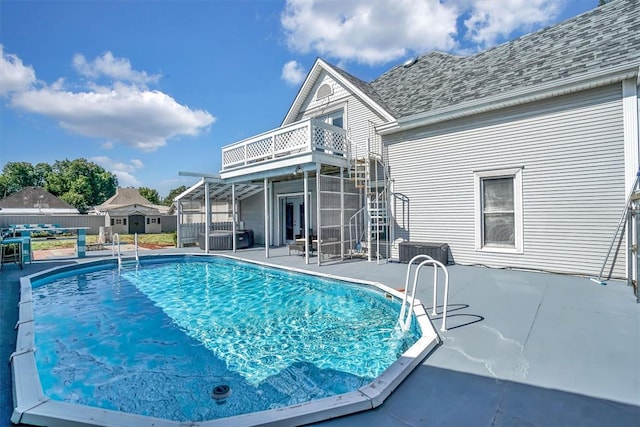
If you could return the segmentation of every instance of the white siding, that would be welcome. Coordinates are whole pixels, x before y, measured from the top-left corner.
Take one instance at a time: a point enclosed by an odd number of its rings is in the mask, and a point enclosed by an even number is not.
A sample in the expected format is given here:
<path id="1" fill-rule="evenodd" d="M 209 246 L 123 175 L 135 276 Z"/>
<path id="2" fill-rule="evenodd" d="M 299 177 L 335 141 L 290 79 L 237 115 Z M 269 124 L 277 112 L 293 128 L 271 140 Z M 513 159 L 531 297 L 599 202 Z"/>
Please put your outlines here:
<path id="1" fill-rule="evenodd" d="M 346 88 L 332 78 L 325 72 L 323 72 L 314 85 L 300 110 L 297 120 L 301 120 L 307 111 L 321 109 L 326 106 L 328 102 L 333 102 L 347 98 L 350 95 Z M 316 99 L 316 93 L 319 87 L 324 84 L 327 84 L 332 87 L 332 93 L 328 98 Z"/>
<path id="2" fill-rule="evenodd" d="M 483 264 L 488 266 L 526 268 L 590 275 L 598 274 L 624 206 L 624 154 L 621 85 L 614 85 L 484 115 L 385 137 L 395 191 L 410 197 L 410 229 L 408 234 L 397 228 L 396 235 L 411 240 L 449 243 L 455 263 L 463 264 Z M 473 171 L 522 167 L 524 242 L 524 254 L 500 254 L 475 251 Z M 613 275 L 619 277 L 625 276 L 624 250 L 622 249 Z"/>
<path id="3" fill-rule="evenodd" d="M 345 108 L 345 129 L 347 130 L 352 150 L 352 154 L 355 153 L 362 155 L 367 148 L 367 140 L 371 133 L 371 124 L 378 125 L 386 122 L 379 115 L 375 113 L 359 98 L 353 95 L 343 86 L 338 82 L 333 79 L 327 74 L 323 73 L 314 86 L 310 93 L 309 99 L 305 101 L 297 118 L 299 120 L 319 116 L 339 108 Z M 333 89 L 333 94 L 327 98 L 316 100 L 316 91 L 323 84 L 330 84 Z"/>

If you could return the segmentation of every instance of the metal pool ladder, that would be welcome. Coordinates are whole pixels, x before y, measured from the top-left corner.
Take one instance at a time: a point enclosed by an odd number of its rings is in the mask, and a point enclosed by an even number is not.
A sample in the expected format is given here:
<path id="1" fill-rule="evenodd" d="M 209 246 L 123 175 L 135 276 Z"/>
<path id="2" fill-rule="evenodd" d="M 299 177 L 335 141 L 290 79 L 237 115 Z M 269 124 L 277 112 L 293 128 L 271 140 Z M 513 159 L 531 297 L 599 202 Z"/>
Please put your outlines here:
<path id="1" fill-rule="evenodd" d="M 115 246 L 117 240 L 117 252 L 118 266 L 120 267 L 122 266 L 123 258 L 121 251 L 120 242 L 120 238 L 119 233 L 114 233 L 112 237 L 112 257 L 116 255 L 116 251 Z M 138 235 L 136 232 L 134 235 L 134 240 L 135 258 L 136 264 L 139 263 L 138 242 Z"/>
<path id="2" fill-rule="evenodd" d="M 436 310 L 437 302 L 438 269 L 442 269 L 445 276 L 443 309 L 441 331 L 446 331 L 446 321 L 448 300 L 449 278 L 448 270 L 444 264 L 427 255 L 417 255 L 410 260 L 407 269 L 405 284 L 405 293 L 398 321 L 400 327 L 402 331 L 407 331 L 410 327 L 412 316 L 416 290 L 420 269 L 424 266 L 430 265 L 434 267 L 433 282 L 433 302 L 432 317 L 438 314 Z M 420 260 L 423 260 L 417 267 L 414 274 L 414 279 L 409 303 L 409 283 L 412 265 Z"/>

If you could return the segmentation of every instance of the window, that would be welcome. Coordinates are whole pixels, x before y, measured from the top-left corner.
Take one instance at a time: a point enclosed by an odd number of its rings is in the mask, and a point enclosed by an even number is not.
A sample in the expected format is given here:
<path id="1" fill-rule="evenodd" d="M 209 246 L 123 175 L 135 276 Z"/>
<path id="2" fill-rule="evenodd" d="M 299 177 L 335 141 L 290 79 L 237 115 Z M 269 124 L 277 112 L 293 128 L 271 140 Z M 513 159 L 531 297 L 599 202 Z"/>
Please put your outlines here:
<path id="1" fill-rule="evenodd" d="M 149 225 L 150 223 L 150 218 L 147 217 L 146 220 L 146 224 Z"/>
<path id="2" fill-rule="evenodd" d="M 523 230 L 522 219 L 522 181 L 521 176 L 522 168 L 509 169 L 474 172 L 475 187 L 474 185 L 476 219 L 475 223 L 476 239 L 476 250 L 496 252 L 509 252 L 522 253 Z"/>
<path id="3" fill-rule="evenodd" d="M 127 225 L 127 219 L 125 218 L 122 219 L 122 224 L 125 225 Z"/>
<path id="4" fill-rule="evenodd" d="M 337 127 L 344 128 L 344 113 L 342 109 L 340 109 L 331 113 L 317 117 L 317 119 Z"/>
<path id="5" fill-rule="evenodd" d="M 112 219 L 111 217 L 110 221 L 110 225 L 113 226 L 115 222 L 113 217 Z"/>
<path id="6" fill-rule="evenodd" d="M 157 223 L 160 224 L 161 222 L 160 223 L 161 219 L 159 216 L 157 219 Z"/>

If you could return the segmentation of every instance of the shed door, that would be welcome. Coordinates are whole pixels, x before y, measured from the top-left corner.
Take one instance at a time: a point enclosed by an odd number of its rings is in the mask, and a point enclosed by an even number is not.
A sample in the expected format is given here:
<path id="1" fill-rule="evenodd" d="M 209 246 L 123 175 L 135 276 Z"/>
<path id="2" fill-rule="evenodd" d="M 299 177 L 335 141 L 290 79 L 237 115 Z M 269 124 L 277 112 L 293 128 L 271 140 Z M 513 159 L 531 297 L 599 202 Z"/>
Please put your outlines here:
<path id="1" fill-rule="evenodd" d="M 136 233 L 141 234 L 145 233 L 145 215 L 131 215 L 129 218 L 129 233 L 132 234 Z"/>

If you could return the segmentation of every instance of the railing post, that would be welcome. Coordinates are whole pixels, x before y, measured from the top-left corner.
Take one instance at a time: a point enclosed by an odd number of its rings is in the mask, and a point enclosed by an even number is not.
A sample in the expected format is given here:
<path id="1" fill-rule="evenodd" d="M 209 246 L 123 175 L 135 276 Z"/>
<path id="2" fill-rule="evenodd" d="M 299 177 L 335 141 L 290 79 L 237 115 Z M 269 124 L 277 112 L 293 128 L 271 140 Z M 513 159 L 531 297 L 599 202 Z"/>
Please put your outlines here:
<path id="1" fill-rule="evenodd" d="M 271 158 L 274 159 L 275 159 L 276 155 L 276 134 L 274 131 L 271 136 L 271 150 L 272 150 L 271 154 Z"/>

